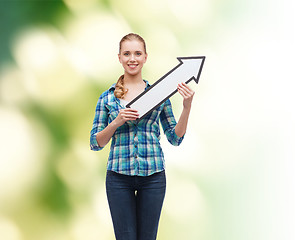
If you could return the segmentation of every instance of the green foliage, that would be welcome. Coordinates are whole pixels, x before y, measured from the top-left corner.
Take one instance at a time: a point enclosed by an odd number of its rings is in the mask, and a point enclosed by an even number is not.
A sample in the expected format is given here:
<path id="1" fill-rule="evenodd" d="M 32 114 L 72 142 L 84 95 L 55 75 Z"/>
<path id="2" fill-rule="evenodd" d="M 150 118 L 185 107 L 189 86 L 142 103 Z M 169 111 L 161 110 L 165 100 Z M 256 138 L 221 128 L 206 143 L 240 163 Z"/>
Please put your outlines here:
<path id="1" fill-rule="evenodd" d="M 19 31 L 25 28 L 40 24 L 53 25 L 56 27 L 58 27 L 60 23 L 60 17 L 65 14 L 69 14 L 70 13 L 62 0 L 51 0 L 47 1 L 39 0 L 5 0 L 0 2 L 0 27 L 1 33 L 0 56 L 0 63 L 9 59 L 14 60 L 11 56 L 11 46 L 10 44 L 13 39 L 14 35 Z"/>

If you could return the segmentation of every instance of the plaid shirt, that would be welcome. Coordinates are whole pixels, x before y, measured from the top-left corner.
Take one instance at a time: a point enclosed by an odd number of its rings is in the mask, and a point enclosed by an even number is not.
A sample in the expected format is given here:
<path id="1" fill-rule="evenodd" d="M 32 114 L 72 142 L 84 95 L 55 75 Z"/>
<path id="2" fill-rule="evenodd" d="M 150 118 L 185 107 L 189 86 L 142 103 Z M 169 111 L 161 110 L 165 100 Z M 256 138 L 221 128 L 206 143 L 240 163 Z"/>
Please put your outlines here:
<path id="1" fill-rule="evenodd" d="M 139 121 L 127 121 L 121 126 L 117 128 L 112 138 L 108 162 L 107 169 L 118 173 L 128 175 L 147 176 L 165 169 L 164 155 L 160 143 L 160 131 L 159 120 L 160 120 L 163 130 L 169 142 L 173 145 L 178 146 L 182 141 L 184 137 L 178 137 L 175 133 L 176 122 L 173 114 L 170 100 L 169 99 L 161 105 Z M 102 149 L 98 144 L 96 138 L 96 134 L 106 128 L 106 126 L 116 118 L 121 108 L 125 108 L 120 104 L 120 100 L 114 96 L 115 84 L 114 84 L 100 96 L 97 103 L 93 125 L 90 135 L 90 144 L 91 150 L 98 151 Z M 150 86 L 146 80 L 146 89 Z"/>

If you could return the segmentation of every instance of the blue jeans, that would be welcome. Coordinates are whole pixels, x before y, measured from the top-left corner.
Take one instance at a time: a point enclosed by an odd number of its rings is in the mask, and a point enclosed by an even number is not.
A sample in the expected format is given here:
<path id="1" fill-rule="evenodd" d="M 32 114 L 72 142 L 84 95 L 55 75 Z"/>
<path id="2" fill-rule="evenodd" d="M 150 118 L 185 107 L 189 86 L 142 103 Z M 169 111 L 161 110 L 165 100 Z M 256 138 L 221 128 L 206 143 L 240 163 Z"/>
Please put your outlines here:
<path id="1" fill-rule="evenodd" d="M 106 188 L 108 201 L 112 218 L 116 240 L 155 240 L 157 235 L 158 225 L 166 189 L 166 180 L 165 171 L 153 174 L 149 176 L 141 177 L 143 176 L 131 176 L 119 174 L 112 171 L 107 171 L 106 182 Z"/>

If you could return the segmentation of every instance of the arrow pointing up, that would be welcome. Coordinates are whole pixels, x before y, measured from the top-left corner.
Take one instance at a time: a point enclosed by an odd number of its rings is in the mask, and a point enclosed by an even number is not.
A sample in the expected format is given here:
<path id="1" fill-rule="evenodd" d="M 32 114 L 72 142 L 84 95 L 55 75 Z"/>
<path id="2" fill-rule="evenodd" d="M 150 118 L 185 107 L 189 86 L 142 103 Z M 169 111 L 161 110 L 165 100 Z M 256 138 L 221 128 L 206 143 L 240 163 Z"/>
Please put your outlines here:
<path id="1" fill-rule="evenodd" d="M 139 114 L 139 120 L 145 116 L 160 105 L 177 92 L 177 85 L 182 82 L 189 83 L 192 79 L 198 84 L 199 79 L 205 59 L 205 56 L 199 57 L 179 57 L 177 58 L 180 63 L 174 68 L 162 77 L 156 82 L 148 89 L 140 94 L 129 103 L 125 106 L 138 110 Z"/>

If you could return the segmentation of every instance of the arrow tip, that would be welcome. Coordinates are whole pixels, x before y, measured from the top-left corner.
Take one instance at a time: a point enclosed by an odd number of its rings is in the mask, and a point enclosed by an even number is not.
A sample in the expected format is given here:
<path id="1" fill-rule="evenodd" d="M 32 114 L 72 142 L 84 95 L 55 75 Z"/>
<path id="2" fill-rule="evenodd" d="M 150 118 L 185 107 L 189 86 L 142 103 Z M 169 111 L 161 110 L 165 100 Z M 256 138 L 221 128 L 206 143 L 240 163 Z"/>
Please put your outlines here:
<path id="1" fill-rule="evenodd" d="M 192 77 L 193 75 L 195 81 L 198 83 L 198 77 L 201 72 L 205 60 L 205 56 L 196 56 L 194 57 L 179 57 L 177 58 L 186 69 L 192 73 Z"/>

